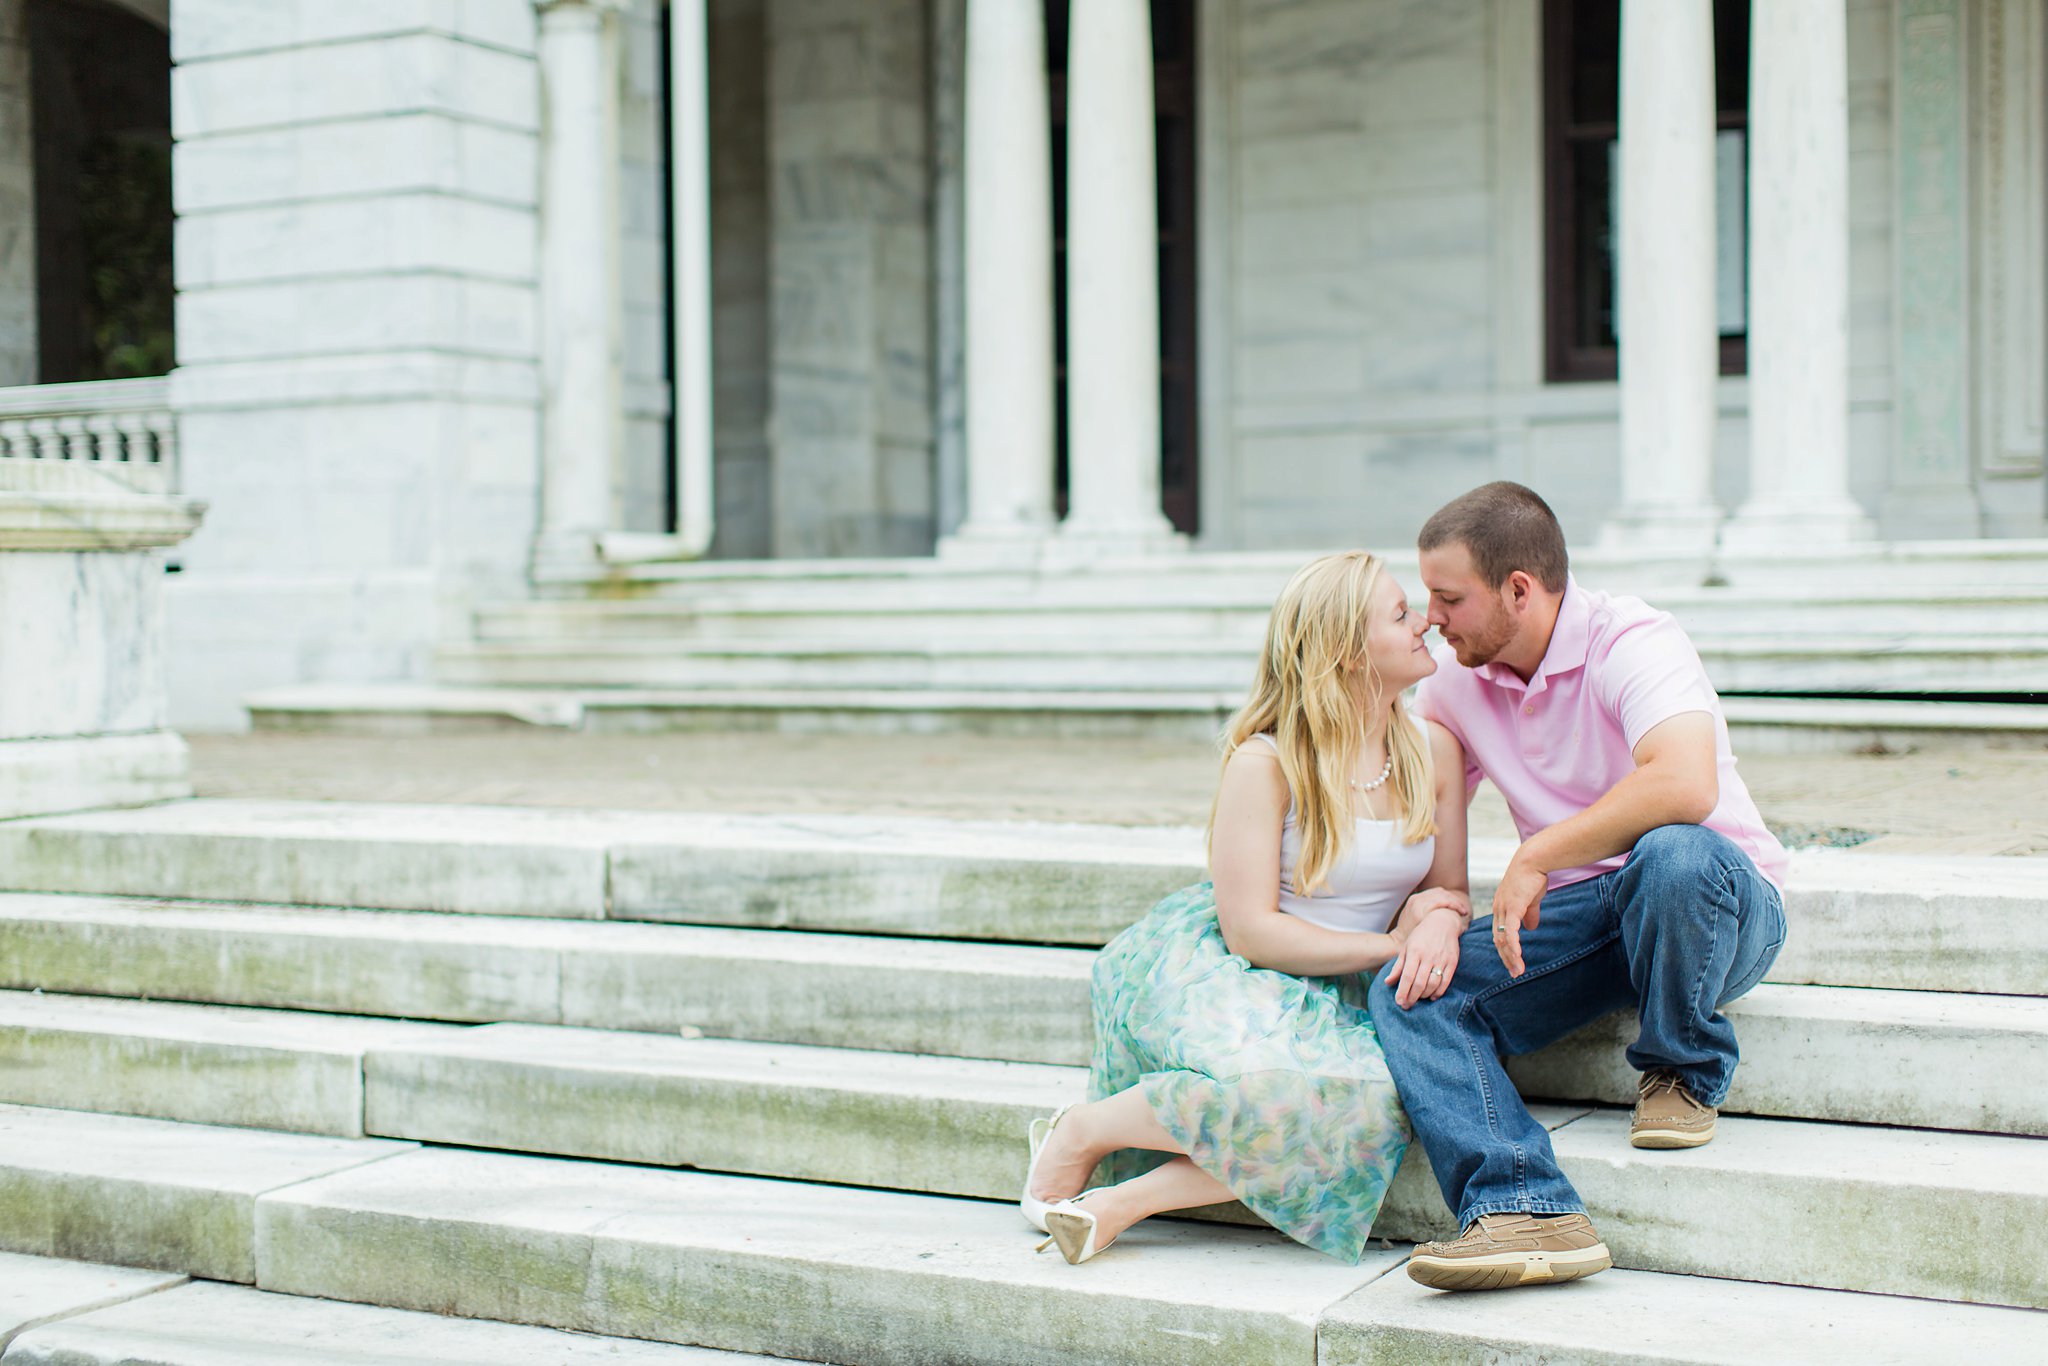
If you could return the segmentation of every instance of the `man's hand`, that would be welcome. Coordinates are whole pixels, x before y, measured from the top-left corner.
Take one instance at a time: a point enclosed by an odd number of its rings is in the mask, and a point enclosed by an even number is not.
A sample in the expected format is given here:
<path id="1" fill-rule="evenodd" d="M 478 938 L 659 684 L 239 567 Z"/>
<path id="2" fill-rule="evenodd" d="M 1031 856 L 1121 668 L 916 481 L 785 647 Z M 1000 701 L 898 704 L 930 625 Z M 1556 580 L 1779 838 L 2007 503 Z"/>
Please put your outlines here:
<path id="1" fill-rule="evenodd" d="M 1459 939 L 1467 920 L 1457 903 L 1445 902 L 1430 910 L 1408 936 L 1401 952 L 1392 962 L 1386 981 L 1398 987 L 1396 998 L 1398 1005 L 1405 1010 L 1418 1000 L 1438 998 L 1447 990 L 1455 973 L 1459 954 Z"/>
<path id="2" fill-rule="evenodd" d="M 1494 946 L 1511 977 L 1519 977 L 1526 970 L 1520 944 L 1520 933 L 1525 928 L 1534 928 L 1539 922 L 1541 900 L 1547 888 L 1547 872 L 1528 863 L 1519 852 L 1511 861 L 1496 890 L 1492 905 Z"/>

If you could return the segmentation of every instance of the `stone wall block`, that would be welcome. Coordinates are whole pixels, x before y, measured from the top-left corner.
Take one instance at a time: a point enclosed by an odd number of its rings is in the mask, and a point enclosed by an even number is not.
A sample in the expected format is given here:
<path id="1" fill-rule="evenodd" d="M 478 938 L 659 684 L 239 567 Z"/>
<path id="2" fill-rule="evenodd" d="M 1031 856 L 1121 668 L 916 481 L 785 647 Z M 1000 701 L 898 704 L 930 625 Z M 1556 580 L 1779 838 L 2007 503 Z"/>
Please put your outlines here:
<path id="1" fill-rule="evenodd" d="M 177 268 L 181 286 L 188 289 L 319 276 L 434 271 L 527 283 L 533 278 L 537 227 L 531 210 L 428 193 L 379 196 L 183 217 L 178 223 Z"/>
<path id="2" fill-rule="evenodd" d="M 181 140 L 299 123 L 369 117 L 396 110 L 453 113 L 529 132 L 539 127 L 532 58 L 430 34 L 417 34 L 393 38 L 269 51 L 180 66 L 173 73 L 173 129 Z"/>
<path id="3" fill-rule="evenodd" d="M 359 0 L 337 5 L 314 0 L 174 0 L 171 34 L 175 61 L 187 62 L 279 48 L 307 46 L 414 33 L 433 33 L 526 53 L 533 51 L 536 27 L 532 5 L 521 0 Z"/>
<path id="4" fill-rule="evenodd" d="M 300 357 L 349 354 L 424 347 L 525 360 L 535 353 L 537 326 L 535 290 L 526 285 L 415 273 L 339 281 L 321 280 L 207 291 L 186 296 L 180 311 L 181 358 L 185 364 L 253 360 L 282 354 Z"/>

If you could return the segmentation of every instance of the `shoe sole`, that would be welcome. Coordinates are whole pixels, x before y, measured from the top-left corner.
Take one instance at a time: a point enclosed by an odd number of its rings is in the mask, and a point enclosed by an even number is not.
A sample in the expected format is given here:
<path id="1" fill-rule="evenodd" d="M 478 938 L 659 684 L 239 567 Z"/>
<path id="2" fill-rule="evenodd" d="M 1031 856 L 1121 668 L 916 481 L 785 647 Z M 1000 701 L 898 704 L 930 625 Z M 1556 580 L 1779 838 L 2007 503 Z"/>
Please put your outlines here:
<path id="1" fill-rule="evenodd" d="M 1696 1148 L 1712 1140 L 1715 1131 L 1711 1127 L 1703 1131 L 1686 1131 L 1666 1129 L 1647 1129 L 1631 1132 L 1630 1143 L 1634 1148 L 1659 1150 Z"/>
<path id="2" fill-rule="evenodd" d="M 1612 1267 L 1611 1255 L 1603 1243 L 1590 1248 L 1556 1253 L 1515 1252 L 1472 1257 L 1435 1257 L 1417 1252 L 1408 1263 L 1410 1279 L 1433 1289 L 1453 1291 L 1502 1289 L 1534 1284 L 1558 1284 L 1590 1276 Z"/>

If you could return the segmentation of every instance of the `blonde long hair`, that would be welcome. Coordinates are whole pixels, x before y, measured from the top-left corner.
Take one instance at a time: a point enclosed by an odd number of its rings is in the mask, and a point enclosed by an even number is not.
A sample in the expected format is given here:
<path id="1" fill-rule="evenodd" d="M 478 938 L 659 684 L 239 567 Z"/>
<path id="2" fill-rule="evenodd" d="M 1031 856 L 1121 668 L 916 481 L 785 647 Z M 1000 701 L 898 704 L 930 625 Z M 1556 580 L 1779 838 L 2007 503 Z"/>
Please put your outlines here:
<path id="1" fill-rule="evenodd" d="M 1223 764 L 1255 733 L 1271 733 L 1295 808 L 1300 841 L 1294 886 L 1305 896 L 1319 890 L 1353 835 L 1355 816 L 1349 786 L 1362 744 L 1362 719 L 1386 704 L 1385 688 L 1366 651 L 1372 596 L 1385 564 L 1368 552 L 1354 551 L 1317 558 L 1296 573 L 1273 606 L 1252 692 L 1223 732 Z M 1390 783 L 1404 843 L 1413 844 L 1436 833 L 1429 749 L 1398 693 L 1392 698 L 1386 740 L 1393 763 Z M 1213 803 L 1208 830 L 1213 841 L 1216 811 Z"/>

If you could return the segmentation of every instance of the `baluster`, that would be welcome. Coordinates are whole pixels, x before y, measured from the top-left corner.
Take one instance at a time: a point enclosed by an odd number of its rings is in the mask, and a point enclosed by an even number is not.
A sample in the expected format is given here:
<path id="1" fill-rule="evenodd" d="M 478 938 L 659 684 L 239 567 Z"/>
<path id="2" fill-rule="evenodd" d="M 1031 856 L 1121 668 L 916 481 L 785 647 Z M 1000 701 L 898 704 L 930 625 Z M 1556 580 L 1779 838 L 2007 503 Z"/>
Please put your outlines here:
<path id="1" fill-rule="evenodd" d="M 85 417 L 70 414 L 55 419 L 60 458 L 69 461 L 91 461 L 94 457 Z"/>
<path id="2" fill-rule="evenodd" d="M 57 432 L 55 419 L 46 417 L 36 417 L 28 420 L 25 425 L 31 456 L 35 459 L 62 459 L 62 442 Z"/>
<path id="3" fill-rule="evenodd" d="M 174 414 L 168 410 L 158 410 L 149 414 L 149 427 L 154 436 L 153 462 L 163 466 L 166 477 L 172 481 L 171 487 L 175 488 L 177 477 L 177 432 Z"/>
<path id="4" fill-rule="evenodd" d="M 118 426 L 112 415 L 104 413 L 94 413 L 85 418 L 86 443 L 90 458 L 97 462 L 108 463 L 119 462 L 126 459 Z"/>

